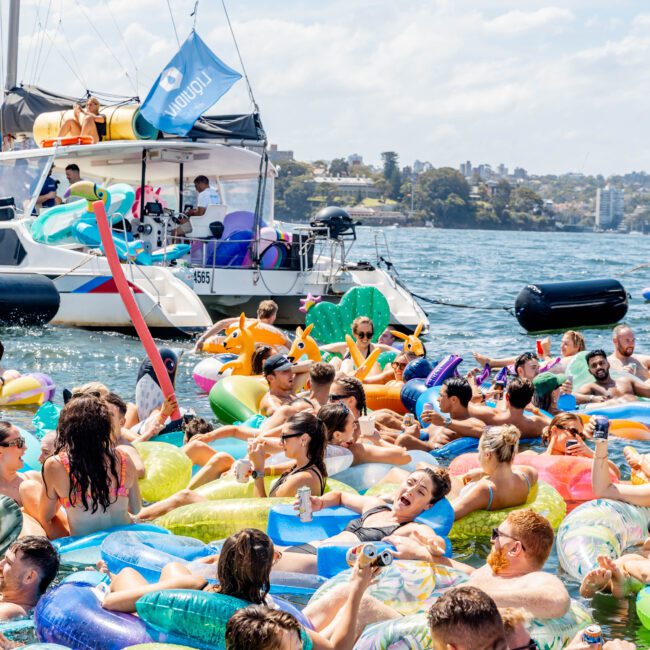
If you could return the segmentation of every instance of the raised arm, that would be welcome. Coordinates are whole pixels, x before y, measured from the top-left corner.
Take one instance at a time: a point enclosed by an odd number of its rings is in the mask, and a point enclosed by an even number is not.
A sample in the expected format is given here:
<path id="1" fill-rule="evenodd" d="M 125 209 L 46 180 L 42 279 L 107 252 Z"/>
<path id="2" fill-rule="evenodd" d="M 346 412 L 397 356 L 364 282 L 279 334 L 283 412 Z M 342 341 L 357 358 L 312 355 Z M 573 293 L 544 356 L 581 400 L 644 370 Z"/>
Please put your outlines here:
<path id="1" fill-rule="evenodd" d="M 619 483 L 612 483 L 610 475 L 609 468 L 607 440 L 599 440 L 595 440 L 595 454 L 593 462 L 592 475 L 592 487 L 595 497 L 600 498 L 607 498 L 621 501 L 638 506 L 650 506 L 650 484 L 635 485 Z"/>

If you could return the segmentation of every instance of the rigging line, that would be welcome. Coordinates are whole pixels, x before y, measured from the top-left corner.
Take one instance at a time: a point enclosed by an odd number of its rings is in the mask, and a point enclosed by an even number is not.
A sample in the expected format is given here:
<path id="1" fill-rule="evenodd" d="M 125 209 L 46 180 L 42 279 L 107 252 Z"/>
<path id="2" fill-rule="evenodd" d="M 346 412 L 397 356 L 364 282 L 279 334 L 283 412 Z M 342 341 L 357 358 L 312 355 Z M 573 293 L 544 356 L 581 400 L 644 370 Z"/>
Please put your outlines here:
<path id="1" fill-rule="evenodd" d="M 76 66 L 79 74 L 74 73 L 77 78 L 81 83 L 84 90 L 86 89 L 88 85 L 84 76 L 80 65 L 75 55 L 74 50 L 71 43 L 69 38 L 68 38 L 63 25 L 62 19 L 60 17 L 59 21 L 62 34 L 70 52 L 70 54 L 75 66 Z M 64 56 L 59 52 L 62 57 Z"/>
<path id="2" fill-rule="evenodd" d="M 53 46 L 69 69 L 85 90 L 86 86 L 85 80 L 79 76 L 74 68 L 68 61 L 64 55 L 58 47 L 53 39 L 48 34 L 47 36 L 52 42 Z"/>
<path id="3" fill-rule="evenodd" d="M 196 23 L 198 15 L 198 12 L 199 0 L 196 0 L 195 5 L 194 3 L 194 8 L 190 16 L 194 18 L 193 22 L 192 31 L 194 31 L 196 27 Z"/>
<path id="4" fill-rule="evenodd" d="M 512 308 L 504 306 L 481 306 L 461 304 L 448 302 L 436 299 L 427 298 L 427 297 L 412 293 L 413 297 L 417 299 L 431 304 L 451 307 L 478 310 L 484 310 L 505 311 L 514 316 L 514 311 Z"/>
<path id="5" fill-rule="evenodd" d="M 110 4 L 108 0 L 104 0 L 104 2 L 115 27 L 120 37 L 131 62 L 133 66 L 135 73 L 135 79 L 137 91 L 139 94 L 139 70 L 134 57 L 129 47 L 126 39 L 118 24 L 110 7 Z"/>
<path id="6" fill-rule="evenodd" d="M 179 38 L 177 29 L 174 17 L 172 11 L 170 3 L 170 0 L 167 0 L 167 4 L 172 24 L 175 36 L 179 48 L 180 50 L 181 44 Z"/>
<path id="7" fill-rule="evenodd" d="M 17 82 L 28 77 L 28 71 L 30 67 L 30 57 L 33 51 L 33 47 L 28 47 L 26 56 L 21 75 Z M 36 33 L 36 29 L 40 19 L 40 12 L 41 0 L 39 0 L 36 10 L 36 17 L 33 24 L 32 33 L 30 39 L 30 45 L 33 40 Z"/>
<path id="8" fill-rule="evenodd" d="M 36 78 L 36 83 L 38 83 L 50 59 L 50 56 L 52 52 L 54 40 L 57 36 L 60 30 L 60 21 L 54 32 L 53 39 L 50 39 L 50 44 L 45 56 L 44 56 L 40 70 L 37 71 Z"/>
<path id="9" fill-rule="evenodd" d="M 74 1 L 83 13 L 85 18 L 104 46 L 123 71 L 132 86 L 134 86 L 134 82 L 128 71 L 123 64 L 110 47 L 86 11 L 81 4 L 79 0 Z M 138 88 L 134 87 L 135 94 L 138 94 Z"/>
<path id="10" fill-rule="evenodd" d="M 239 48 L 229 16 L 226 6 L 225 0 L 221 0 L 224 12 L 231 34 L 245 79 L 249 95 L 250 100 L 253 105 L 255 112 L 259 113 L 259 108 L 255 99 L 247 72 Z"/>
<path id="11" fill-rule="evenodd" d="M 50 14 L 51 12 L 52 0 L 49 0 L 48 6 L 46 14 L 45 21 L 41 38 L 37 52 L 37 54 L 34 60 L 34 66 L 32 74 L 32 83 L 36 85 L 38 78 L 37 74 L 41 60 L 41 56 L 43 52 L 43 48 L 45 41 L 45 35 L 47 32 Z"/>

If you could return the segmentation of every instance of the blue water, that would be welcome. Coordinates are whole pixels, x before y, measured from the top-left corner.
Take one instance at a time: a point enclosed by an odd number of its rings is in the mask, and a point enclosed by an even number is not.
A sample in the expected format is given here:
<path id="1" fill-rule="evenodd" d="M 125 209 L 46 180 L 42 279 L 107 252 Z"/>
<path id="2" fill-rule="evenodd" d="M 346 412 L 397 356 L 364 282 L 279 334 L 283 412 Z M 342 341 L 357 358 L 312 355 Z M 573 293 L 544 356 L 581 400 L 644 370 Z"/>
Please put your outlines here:
<path id="1" fill-rule="evenodd" d="M 650 354 L 650 307 L 641 298 L 641 290 L 650 284 L 650 268 L 621 276 L 637 265 L 650 262 L 649 239 L 641 235 L 615 235 L 403 229 L 384 229 L 392 257 L 404 282 L 416 293 L 429 298 L 478 306 L 513 306 L 517 293 L 529 282 L 572 280 L 612 277 L 620 279 L 631 295 L 630 307 L 626 321 L 635 329 L 638 352 Z M 138 340 L 124 335 L 47 327 L 40 329 L 6 328 L 0 334 L 6 349 L 2 366 L 50 374 L 59 387 L 71 387 L 89 380 L 100 380 L 127 399 L 133 400 L 136 374 L 144 353 Z M 454 351 L 465 358 L 462 369 L 473 367 L 472 349 L 495 355 L 508 355 L 535 348 L 535 337 L 528 335 L 508 312 L 461 309 L 423 304 L 432 324 L 427 344 L 430 355 L 437 357 Z M 595 619 L 608 631 L 638 643 L 640 647 L 650 647 L 650 633 L 639 632 L 633 601 L 618 603 L 607 595 L 593 600 Z M 177 394 L 182 407 L 192 407 L 200 415 L 211 417 L 209 405 L 192 380 L 191 370 L 200 359 L 191 353 L 190 343 L 178 341 L 172 344 L 185 352 L 178 371 Z M 359 239 L 349 258 L 375 260 L 373 229 L 359 228 Z M 589 348 L 612 349 L 610 329 L 583 329 Z M 8 418 L 19 424 L 29 425 L 33 410 L 0 409 L 0 419 Z M 482 561 L 486 548 L 456 548 L 456 553 L 474 563 Z M 622 465 L 622 442 L 612 442 L 612 457 Z M 557 560 L 554 552 L 547 567 L 556 572 Z M 555 352 L 559 349 L 560 334 L 552 335 Z M 639 448 L 650 452 L 650 443 L 638 443 Z M 572 596 L 577 597 L 576 585 L 570 585 Z"/>

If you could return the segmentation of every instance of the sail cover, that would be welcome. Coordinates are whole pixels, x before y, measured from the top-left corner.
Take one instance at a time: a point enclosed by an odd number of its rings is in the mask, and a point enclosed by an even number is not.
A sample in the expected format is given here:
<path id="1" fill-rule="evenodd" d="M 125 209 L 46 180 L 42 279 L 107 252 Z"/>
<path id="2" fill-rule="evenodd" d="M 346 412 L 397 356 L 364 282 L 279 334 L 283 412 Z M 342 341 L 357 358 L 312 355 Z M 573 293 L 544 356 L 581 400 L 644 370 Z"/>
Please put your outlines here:
<path id="1" fill-rule="evenodd" d="M 76 98 L 55 94 L 36 86 L 27 85 L 13 88 L 6 93 L 0 112 L 2 134 L 31 133 L 35 119 L 40 113 L 71 109 L 75 103 L 84 103 L 87 97 Z M 262 142 L 266 139 L 259 113 L 248 114 L 217 116 L 203 116 L 198 119 L 186 137 L 188 139 L 211 139 Z M 106 104 L 125 103 L 114 99 L 102 102 Z M 103 93 L 97 93 L 101 101 Z"/>

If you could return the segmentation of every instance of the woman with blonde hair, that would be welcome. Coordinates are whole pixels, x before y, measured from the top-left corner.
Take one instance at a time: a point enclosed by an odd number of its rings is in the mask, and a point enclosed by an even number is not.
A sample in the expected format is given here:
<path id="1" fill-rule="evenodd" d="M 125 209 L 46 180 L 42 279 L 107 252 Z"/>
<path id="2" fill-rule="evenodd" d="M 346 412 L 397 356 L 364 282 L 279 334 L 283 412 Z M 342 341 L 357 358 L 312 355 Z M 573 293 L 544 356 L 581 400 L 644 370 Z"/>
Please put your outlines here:
<path id="1" fill-rule="evenodd" d="M 87 100 L 85 109 L 75 103 L 73 110 L 73 117 L 65 120 L 61 126 L 58 137 L 91 137 L 94 145 L 106 138 L 106 120 L 105 116 L 100 114 L 100 103 L 96 98 L 91 96 Z"/>
<path id="2" fill-rule="evenodd" d="M 455 519 L 459 519 L 476 510 L 496 510 L 523 505 L 528 498 L 530 491 L 537 481 L 538 473 L 533 467 L 519 466 L 515 472 L 512 465 L 518 450 L 518 445 L 521 433 L 518 428 L 512 425 L 504 425 L 487 429 L 480 439 L 478 456 L 481 467 L 458 476 L 453 477 L 450 499 L 455 513 Z"/>

